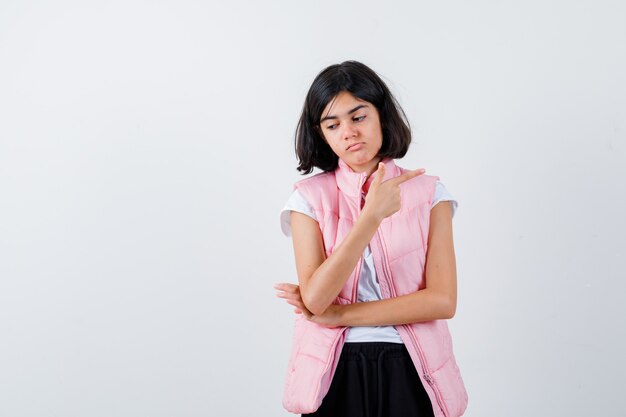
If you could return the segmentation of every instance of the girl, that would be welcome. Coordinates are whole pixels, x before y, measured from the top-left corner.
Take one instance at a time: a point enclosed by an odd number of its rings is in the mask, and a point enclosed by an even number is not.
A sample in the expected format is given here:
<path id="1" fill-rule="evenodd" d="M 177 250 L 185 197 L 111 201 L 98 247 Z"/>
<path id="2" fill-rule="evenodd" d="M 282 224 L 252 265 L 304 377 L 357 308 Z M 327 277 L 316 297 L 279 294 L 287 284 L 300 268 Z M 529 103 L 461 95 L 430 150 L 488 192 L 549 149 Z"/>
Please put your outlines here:
<path id="1" fill-rule="evenodd" d="M 281 214 L 282 232 L 292 235 L 299 285 L 284 283 L 275 285 L 278 295 L 294 307 L 297 314 L 283 403 L 288 411 L 314 416 L 461 416 L 466 408 L 467 394 L 454 357 L 446 320 L 454 316 L 456 308 L 456 273 L 452 231 L 452 217 L 457 204 L 436 176 L 423 175 L 424 169 L 409 171 L 395 165 L 394 159 L 405 156 L 412 138 L 405 115 L 385 84 L 376 73 L 362 63 L 347 61 L 327 68 L 316 77 L 307 95 L 296 132 L 296 153 L 300 162 L 297 169 L 307 175 L 316 167 L 324 171 L 296 183 L 293 192 Z"/>

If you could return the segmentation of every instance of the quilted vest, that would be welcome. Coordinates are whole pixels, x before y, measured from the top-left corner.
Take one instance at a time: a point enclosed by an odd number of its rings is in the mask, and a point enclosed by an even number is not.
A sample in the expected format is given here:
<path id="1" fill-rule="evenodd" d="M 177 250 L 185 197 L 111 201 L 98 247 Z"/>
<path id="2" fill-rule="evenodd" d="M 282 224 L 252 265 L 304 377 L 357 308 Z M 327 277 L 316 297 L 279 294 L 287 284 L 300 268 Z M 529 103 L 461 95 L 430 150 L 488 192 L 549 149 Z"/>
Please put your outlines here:
<path id="1" fill-rule="evenodd" d="M 438 177 L 422 174 L 401 184 L 401 209 L 383 220 L 370 244 L 382 296 L 388 298 L 409 294 L 425 288 L 425 265 L 431 205 Z M 318 409 L 330 386 L 346 336 L 347 327 L 327 328 L 307 320 L 301 313 L 296 317 L 283 397 L 283 407 L 293 413 L 311 413 Z M 395 326 L 409 353 L 432 404 L 435 417 L 459 417 L 466 409 L 468 398 L 453 352 L 453 346 L 446 320 L 429 321 Z M 353 226 L 361 211 L 362 187 L 367 178 L 365 173 L 355 172 L 342 159 L 334 172 L 319 173 L 298 182 L 294 185 L 312 207 L 321 229 L 326 256 L 330 256 Z M 356 302 L 359 276 L 362 263 L 362 255 L 334 303 L 345 304 Z M 396 165 L 392 159 L 385 158 L 385 180 L 400 175 L 407 170 Z"/>

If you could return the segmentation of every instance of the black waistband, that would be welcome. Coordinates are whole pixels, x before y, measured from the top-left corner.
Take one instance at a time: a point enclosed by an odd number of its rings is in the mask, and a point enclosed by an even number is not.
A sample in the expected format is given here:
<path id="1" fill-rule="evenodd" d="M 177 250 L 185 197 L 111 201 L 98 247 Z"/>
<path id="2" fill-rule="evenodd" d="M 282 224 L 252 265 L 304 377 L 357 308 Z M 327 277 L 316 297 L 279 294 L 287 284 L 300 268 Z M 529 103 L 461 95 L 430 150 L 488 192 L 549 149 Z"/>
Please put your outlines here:
<path id="1" fill-rule="evenodd" d="M 358 342 L 354 343 L 344 343 L 341 354 L 344 359 L 349 360 L 354 359 L 361 360 L 364 358 L 368 360 L 378 360 L 384 351 L 384 358 L 395 358 L 404 356 L 408 356 L 408 352 L 404 344 L 387 342 Z"/>

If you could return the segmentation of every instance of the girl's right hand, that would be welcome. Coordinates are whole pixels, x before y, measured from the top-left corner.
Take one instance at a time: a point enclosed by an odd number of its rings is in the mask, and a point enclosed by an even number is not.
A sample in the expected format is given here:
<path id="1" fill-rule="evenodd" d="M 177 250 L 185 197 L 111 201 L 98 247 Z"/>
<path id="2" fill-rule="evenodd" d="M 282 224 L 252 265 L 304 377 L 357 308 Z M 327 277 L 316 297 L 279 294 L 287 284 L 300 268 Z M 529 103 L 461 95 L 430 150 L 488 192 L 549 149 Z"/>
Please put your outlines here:
<path id="1" fill-rule="evenodd" d="M 385 175 L 385 166 L 383 162 L 379 162 L 377 171 L 375 172 L 376 176 L 371 185 L 365 199 L 365 204 L 363 208 L 363 214 L 373 216 L 379 222 L 400 210 L 401 206 L 400 189 L 400 184 L 408 180 L 424 173 L 425 169 L 419 169 L 407 172 L 399 176 L 382 181 Z"/>

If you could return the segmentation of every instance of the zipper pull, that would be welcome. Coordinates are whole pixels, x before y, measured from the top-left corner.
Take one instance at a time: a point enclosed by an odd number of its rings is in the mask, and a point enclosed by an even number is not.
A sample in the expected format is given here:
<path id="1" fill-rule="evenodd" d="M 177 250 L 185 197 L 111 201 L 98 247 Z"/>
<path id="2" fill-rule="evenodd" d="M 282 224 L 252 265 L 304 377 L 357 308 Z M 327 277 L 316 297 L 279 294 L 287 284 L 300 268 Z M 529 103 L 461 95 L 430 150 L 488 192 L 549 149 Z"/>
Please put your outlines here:
<path id="1" fill-rule="evenodd" d="M 433 382 L 430 376 L 430 375 L 425 373 L 424 375 L 424 379 L 430 384 L 428 385 L 433 385 Z"/>

